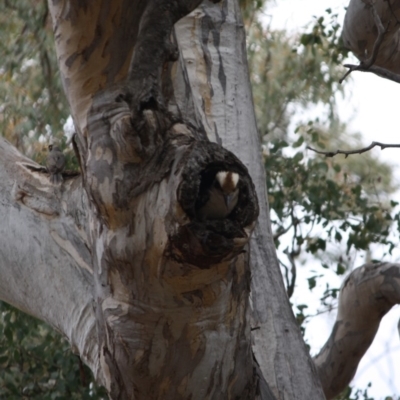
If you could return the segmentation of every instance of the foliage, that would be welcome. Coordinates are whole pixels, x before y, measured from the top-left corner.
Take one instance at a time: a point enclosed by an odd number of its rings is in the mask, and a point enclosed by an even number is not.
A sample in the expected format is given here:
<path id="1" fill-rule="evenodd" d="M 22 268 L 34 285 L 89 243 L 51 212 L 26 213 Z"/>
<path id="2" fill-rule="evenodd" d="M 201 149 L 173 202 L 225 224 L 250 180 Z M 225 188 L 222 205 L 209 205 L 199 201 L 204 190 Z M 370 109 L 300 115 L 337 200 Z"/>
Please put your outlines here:
<path id="1" fill-rule="evenodd" d="M 355 390 L 349 387 L 342 392 L 339 396 L 337 396 L 336 400 L 375 400 L 369 396 L 368 393 L 368 388 L 364 390 Z M 372 386 L 369 383 L 368 387 Z"/>
<path id="2" fill-rule="evenodd" d="M 359 156 L 326 158 L 308 150 L 307 146 L 319 149 L 351 149 L 364 147 L 359 134 L 349 133 L 346 125 L 339 120 L 336 109 L 336 101 L 346 88 L 338 83 L 345 72 L 341 66 L 348 52 L 342 46 L 339 34 L 340 30 L 336 15 L 329 9 L 323 17 L 318 18 L 299 35 L 288 37 L 286 31 L 272 31 L 265 20 L 261 21 L 262 9 L 253 10 L 251 14 L 245 14 L 245 21 L 248 31 L 248 52 L 255 108 L 264 154 L 272 228 L 289 297 L 293 295 L 297 285 L 296 278 L 302 263 L 318 265 L 314 271 L 309 271 L 307 286 L 311 292 L 318 286 L 322 291 L 321 278 L 326 280 L 325 289 L 320 300 L 317 313 L 331 310 L 336 305 L 339 288 L 324 278 L 328 269 L 339 276 L 348 271 L 359 254 L 364 253 L 366 261 L 374 261 L 374 249 L 379 245 L 389 255 L 397 244 L 400 218 L 397 203 L 390 199 L 396 189 L 391 166 L 381 161 L 371 152 Z M 294 300 L 293 309 L 302 331 L 306 331 L 306 322 L 317 311 L 308 304 L 299 304 Z M 371 399 L 366 390 L 355 390 L 350 387 L 339 399 L 344 400 Z"/>
<path id="3" fill-rule="evenodd" d="M 69 399 L 83 400 L 107 398 L 104 389 L 99 388 L 94 384 L 92 375 L 89 369 L 82 364 L 78 356 L 71 354 L 69 343 L 47 325 L 3 303 L 0 303 L 0 398 L 11 400 L 32 399 L 42 400 Z"/>
<path id="4" fill-rule="evenodd" d="M 359 157 L 324 158 L 306 149 L 308 145 L 318 148 L 343 149 L 362 147 L 361 136 L 347 132 L 346 126 L 337 118 L 336 105 L 337 97 L 344 89 L 338 82 L 345 72 L 341 65 L 347 53 L 342 47 L 339 35 L 340 29 L 336 15 L 329 9 L 323 17 L 315 18 L 314 23 L 301 35 L 289 38 L 285 32 L 271 30 L 252 15 L 252 24 L 248 23 L 248 52 L 257 120 L 263 142 L 272 227 L 275 234 L 275 244 L 285 256 L 280 258 L 289 296 L 293 294 L 296 282 L 297 259 L 316 259 L 325 268 L 332 268 L 339 276 L 349 269 L 355 253 L 362 251 L 369 253 L 373 244 L 382 244 L 389 254 L 396 244 L 389 237 L 400 216 L 395 210 L 397 203 L 390 201 L 390 195 L 395 189 L 390 166 L 378 160 L 369 153 Z M 339 289 L 327 287 L 321 304 L 329 304 L 328 299 L 335 300 Z M 303 322 L 306 317 L 307 305 L 298 305 L 296 310 L 299 322 Z M 316 286 L 320 275 L 314 274 L 308 280 L 310 291 Z M 293 122 L 297 118 L 297 128 L 293 129 Z M 312 118 L 312 111 L 319 116 Z M 301 113 L 309 116 L 298 117 Z"/>
<path id="5" fill-rule="evenodd" d="M 289 267 L 281 260 L 289 294 L 293 293 L 296 281 L 297 260 L 306 254 L 319 260 L 324 268 L 332 268 L 339 276 L 349 268 L 350 252 L 370 250 L 372 244 L 381 243 L 389 253 L 395 244 L 389 240 L 391 229 L 400 227 L 400 216 L 395 211 L 396 203 L 390 200 L 390 195 L 395 189 L 390 166 L 377 160 L 370 154 L 360 157 L 327 159 L 305 150 L 307 145 L 330 149 L 356 147 L 362 145 L 359 136 L 346 132 L 346 127 L 337 119 L 336 110 L 337 94 L 344 90 L 337 82 L 344 72 L 340 66 L 346 54 L 340 43 L 340 27 L 334 14 L 329 9 L 324 17 L 317 18 L 307 31 L 296 37 L 288 37 L 285 32 L 272 30 L 259 19 L 268 0 L 240 0 L 248 35 L 248 53 L 258 127 L 264 146 L 268 191 L 276 246 L 288 257 Z M 0 132 L 21 151 L 43 164 L 49 140 L 57 140 L 68 150 L 62 129 L 68 114 L 67 102 L 64 96 L 58 71 L 46 0 L 5 0 L 0 3 L 0 96 L 3 102 L 0 108 Z M 93 399 L 104 398 L 104 393 L 94 385 L 90 372 L 80 364 L 78 357 L 72 354 L 66 341 L 46 325 L 0 302 L 0 365 L 0 398 L 15 399 Z M 349 389 L 341 400 L 369 399 L 367 393 L 355 392 Z M 326 304 L 337 296 L 337 288 L 327 287 L 322 303 Z M 296 314 L 300 324 L 307 318 L 307 305 L 297 305 Z M 308 280 L 310 291 L 317 285 L 319 275 L 311 275 Z M 311 117 L 309 111 L 313 107 L 321 111 L 318 118 Z M 299 110 L 309 116 L 298 120 Z M 71 167 L 73 163 L 70 149 L 67 155 Z M 298 119 L 295 133 L 293 127 L 293 119 Z"/>
<path id="6" fill-rule="evenodd" d="M 253 24 L 251 23 L 257 22 L 257 19 L 260 12 L 264 9 L 266 5 L 270 0 L 239 0 L 239 2 L 242 12 L 244 20 L 246 23 L 246 29 L 248 32 L 249 26 Z"/>
<path id="7" fill-rule="evenodd" d="M 368 394 L 368 390 L 371 386 L 370 382 L 367 386 L 367 388 L 363 390 L 359 389 L 355 390 L 350 387 L 346 388 L 340 395 L 335 398 L 335 400 L 375 400 Z M 384 398 L 384 400 L 400 400 L 400 396 L 395 398 L 390 396 L 389 396 Z"/>
<path id="8" fill-rule="evenodd" d="M 393 218 L 390 211 L 398 204 L 394 202 L 382 202 L 374 194 L 373 188 L 366 185 L 367 181 L 366 172 L 360 168 L 360 175 L 349 171 L 348 165 L 332 159 L 311 155 L 305 152 L 304 146 L 305 140 L 303 135 L 298 140 L 289 147 L 298 149 L 293 155 L 284 156 L 284 150 L 290 146 L 285 140 L 274 141 L 271 145 L 270 155 L 265 158 L 269 187 L 269 200 L 275 216 L 273 221 L 276 228 L 276 244 L 279 248 L 279 236 L 288 230 L 288 224 L 294 228 L 296 246 L 304 245 L 305 251 L 315 254 L 319 250 L 326 250 L 326 239 L 322 239 L 321 232 L 317 227 L 323 228 L 328 239 L 340 243 L 346 239 L 346 251 L 353 249 L 366 251 L 373 242 L 388 245 L 389 253 L 395 245 L 387 240 L 393 219 L 398 219 L 397 213 Z M 382 164 L 371 168 L 375 174 L 381 169 L 384 177 L 374 175 L 371 183 L 376 183 L 374 192 L 378 195 L 378 184 L 382 184 L 382 179 L 386 179 L 391 175 L 388 166 Z M 306 134 L 311 137 L 310 143 L 318 142 L 319 138 L 312 126 L 308 126 Z M 390 186 L 390 180 L 385 186 L 386 191 Z M 315 237 L 311 234 L 315 226 Z M 307 235 L 302 234 L 304 230 L 309 231 Z M 350 233 L 345 237 L 344 232 Z"/>
<path id="9" fill-rule="evenodd" d="M 262 22 L 256 20 L 249 25 L 248 34 L 248 53 L 250 69 L 250 77 L 253 84 L 253 93 L 257 120 L 261 136 L 269 135 L 268 141 L 280 136 L 287 132 L 289 121 L 299 106 L 304 108 L 312 104 L 327 104 L 330 108 L 330 116 L 334 115 L 334 109 L 336 101 L 335 94 L 342 91 L 343 86 L 339 85 L 338 80 L 343 74 L 343 69 L 339 66 L 344 57 L 339 38 L 339 31 L 340 27 L 336 20 L 337 15 L 331 15 L 329 24 L 325 25 L 323 17 L 319 18 L 315 23 L 310 32 L 296 37 L 288 37 L 285 31 L 276 31 L 264 26 Z"/>
<path id="10" fill-rule="evenodd" d="M 44 163 L 48 144 L 52 141 L 58 142 L 63 149 L 66 145 L 63 135 L 63 126 L 68 115 L 67 102 L 63 92 L 57 65 L 50 17 L 47 5 L 47 1 L 43 0 L 5 0 L 0 3 L 0 96 L 2 103 L 0 110 L 0 130 L 3 136 L 13 144 L 22 152 L 40 163 Z M 73 167 L 71 151 L 67 151 L 67 167 Z"/>

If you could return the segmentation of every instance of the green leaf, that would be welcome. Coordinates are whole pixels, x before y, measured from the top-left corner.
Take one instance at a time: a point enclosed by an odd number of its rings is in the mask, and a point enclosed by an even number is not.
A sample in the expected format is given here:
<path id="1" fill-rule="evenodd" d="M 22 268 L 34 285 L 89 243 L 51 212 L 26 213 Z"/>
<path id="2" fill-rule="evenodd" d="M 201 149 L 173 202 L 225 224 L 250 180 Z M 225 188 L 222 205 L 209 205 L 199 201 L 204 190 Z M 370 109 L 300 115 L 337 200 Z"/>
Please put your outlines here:
<path id="1" fill-rule="evenodd" d="M 336 273 L 338 275 L 342 275 L 346 272 L 346 268 L 340 263 L 337 264 Z"/>
<path id="2" fill-rule="evenodd" d="M 316 278 L 315 276 L 307 279 L 308 280 L 309 290 L 312 290 L 316 285 Z"/>
<path id="3" fill-rule="evenodd" d="M 292 144 L 292 147 L 295 148 L 300 147 L 304 142 L 304 137 L 300 136 L 298 140 Z"/>

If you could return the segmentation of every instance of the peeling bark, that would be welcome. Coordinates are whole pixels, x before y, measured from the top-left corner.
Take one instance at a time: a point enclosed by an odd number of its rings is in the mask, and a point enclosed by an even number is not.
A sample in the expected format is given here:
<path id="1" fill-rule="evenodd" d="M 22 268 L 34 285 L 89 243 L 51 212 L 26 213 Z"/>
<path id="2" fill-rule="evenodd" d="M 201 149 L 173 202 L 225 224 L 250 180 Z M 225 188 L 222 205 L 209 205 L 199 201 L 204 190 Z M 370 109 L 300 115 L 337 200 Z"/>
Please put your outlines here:
<path id="1" fill-rule="evenodd" d="M 90 246 L 93 250 L 94 291 L 98 337 L 103 378 L 111 398 L 157 399 L 254 398 L 256 387 L 250 340 L 249 307 L 250 275 L 248 252 L 244 251 L 258 213 L 258 205 L 252 182 L 244 165 L 232 154 L 208 142 L 203 129 L 184 122 L 181 116 L 172 114 L 167 109 L 172 92 L 168 93 L 169 78 L 163 71 L 169 60 L 176 58 L 176 51 L 169 38 L 174 23 L 199 3 L 151 1 L 139 6 L 140 24 L 136 24 L 137 41 L 121 49 L 120 57 L 127 60 L 132 53 L 132 61 L 126 81 L 122 82 L 107 73 L 107 67 L 103 65 L 102 76 L 90 77 L 90 86 L 96 78 L 98 83 L 95 91 L 83 93 L 86 85 L 82 85 L 97 58 L 79 60 L 87 49 L 70 52 L 70 44 L 82 25 L 83 7 L 64 15 L 59 10 L 65 9 L 55 2 L 51 5 L 61 69 L 74 113 L 77 131 L 77 143 L 85 188 L 89 196 Z M 240 174 L 240 196 L 235 212 L 224 221 L 200 221 L 196 215 L 196 201 L 203 177 L 223 169 L 234 170 Z M 106 51 L 113 32 L 98 28 L 103 21 L 102 14 L 98 14 L 97 25 L 87 21 L 93 33 L 85 32 L 84 38 L 95 37 L 99 47 Z M 138 15 L 120 14 L 122 2 L 116 3 L 107 12 L 132 22 Z"/>
<path id="2" fill-rule="evenodd" d="M 200 1 L 124 0 L 91 2 L 72 0 L 50 0 L 60 70 L 77 131 L 75 142 L 83 176 L 67 180 L 59 189 L 51 185 L 40 167 L 9 149 L 3 163 L 10 166 L 2 195 L 5 214 L 11 209 L 13 218 L 27 218 L 29 225 L 21 238 L 37 230 L 38 236 L 15 262 L 12 255 L 17 245 L 11 241 L 1 268 L 18 265 L 5 273 L 13 285 L 0 288 L 3 299 L 48 322 L 64 333 L 114 399 L 322 399 L 323 395 L 317 375 L 292 314 L 282 281 L 271 234 L 265 190 L 265 181 L 246 65 L 244 31 L 236 1 L 205 2 L 195 10 Z M 196 200 L 204 182 L 224 168 L 240 174 L 238 206 L 226 220 L 200 220 L 197 215 Z M 28 269 L 35 278 L 17 287 Z M 43 297 L 36 303 L 29 301 L 39 293 Z M 42 289 L 44 276 L 51 278 Z"/>
<path id="3" fill-rule="evenodd" d="M 136 391 L 152 390 L 153 398 L 175 398 L 189 396 L 200 373 L 206 380 L 193 398 L 247 397 L 256 386 L 254 379 L 262 370 L 277 397 L 287 396 L 297 398 L 300 386 L 305 389 L 299 397 L 322 398 L 313 370 L 286 298 L 268 226 L 264 177 L 247 73 L 244 46 L 244 32 L 236 2 L 207 3 L 179 22 L 170 40 L 173 24 L 200 2 L 147 2 L 133 2 L 131 6 L 137 13 L 121 12 L 125 2 L 115 1 L 102 13 L 73 3 L 74 10 L 54 2 L 50 8 L 53 16 L 60 67 L 78 131 L 77 143 L 83 168 L 83 177 L 92 207 L 90 214 L 91 242 L 95 257 L 97 316 L 100 341 L 103 345 L 102 363 L 109 389 L 115 397 L 127 395 L 117 391 L 134 385 Z M 227 166 L 240 174 L 240 198 L 235 213 L 224 221 L 205 222 L 196 220 L 195 202 L 201 179 Z M 160 357 L 172 348 L 184 348 L 183 343 L 190 343 L 190 335 L 185 329 L 216 313 L 219 323 L 210 319 L 202 335 L 202 345 L 197 345 L 190 368 L 186 365 L 175 366 L 178 382 L 171 386 L 166 367 L 171 368 L 169 357 L 155 365 L 150 363 L 155 338 L 147 337 L 138 329 L 136 342 L 131 339 L 135 327 L 147 332 L 157 332 L 155 319 L 161 309 L 164 313 Z M 247 244 L 258 210 L 254 189 L 246 168 L 233 155 L 208 142 L 207 138 L 234 148 L 256 176 L 258 194 L 262 199 L 262 224 L 258 228 L 258 239 L 253 242 L 253 297 L 256 346 L 255 353 L 261 368 L 252 362 L 248 302 L 250 279 Z M 137 370 L 136 378 L 123 376 L 115 362 L 121 352 L 120 348 L 129 349 L 121 366 Z M 118 41 L 106 22 L 106 15 L 112 16 L 130 40 Z M 279 332 L 292 340 L 292 345 L 272 339 L 274 348 L 265 345 Z M 298 361 L 299 369 L 288 371 L 287 360 L 294 356 Z M 128 337 L 121 322 L 127 315 L 133 316 L 125 325 L 133 324 Z M 103 57 L 83 57 L 89 49 Z M 141 308 L 145 308 L 150 317 L 142 322 Z M 169 309 L 182 316 L 178 321 L 168 314 Z M 274 319 L 275 331 L 264 329 Z M 227 337 L 237 338 L 232 349 Z M 261 398 L 270 398 L 265 388 Z M 174 326 L 174 338 L 167 332 Z M 171 288 L 162 294 L 161 287 Z M 78 41 L 79 49 L 70 44 Z M 170 63 L 180 54 L 178 62 Z M 267 347 L 269 354 L 260 353 Z M 129 79 L 121 84 L 124 75 Z M 115 49 L 107 45 L 114 42 Z M 161 384 L 163 373 L 166 381 Z"/>
<path id="4" fill-rule="evenodd" d="M 391 263 L 357 269 L 342 287 L 338 319 L 329 341 L 311 363 L 285 294 L 271 234 L 265 190 L 265 179 L 253 110 L 245 53 L 245 36 L 236 1 L 205 2 L 195 10 L 201 1 L 125 0 L 90 2 L 72 0 L 50 1 L 61 74 L 77 130 L 75 143 L 83 176 L 69 178 L 59 187 L 52 186 L 44 169 L 17 153 L 6 141 L 0 141 L 0 159 L 4 166 L 0 200 L 2 243 L 0 298 L 47 322 L 63 333 L 94 372 L 98 381 L 106 385 L 111 399 L 323 399 L 318 374 L 329 399 L 349 383 L 365 350 L 372 341 L 382 316 L 399 300 L 399 267 Z M 225 168 L 240 174 L 238 206 L 226 220 L 200 220 L 195 204 L 203 183 Z M 351 0 L 342 38 L 363 60 L 370 53 L 376 39 L 371 14 L 365 2 Z M 393 21 L 375 63 L 388 69 L 397 63 L 397 6 L 393 3 L 389 14 L 386 2 L 376 2 L 383 22 Z M 353 24 L 360 17 L 363 23 Z"/>
<path id="5" fill-rule="evenodd" d="M 94 206 L 90 217 L 92 246 L 96 251 L 94 257 L 96 312 L 102 363 L 106 385 L 112 398 L 128 398 L 134 392 L 135 398 L 186 399 L 254 397 L 253 371 L 248 314 L 248 305 L 250 274 L 246 252 L 242 251 L 248 241 L 252 226 L 258 213 L 258 206 L 253 187 L 246 168 L 231 153 L 207 142 L 194 140 L 198 134 L 181 125 L 174 124 L 164 132 L 165 116 L 155 111 L 145 110 L 143 114 L 144 126 L 139 138 L 151 138 L 145 151 L 135 154 L 142 162 L 133 164 L 131 160 L 123 163 L 113 138 L 122 138 L 125 133 L 101 123 L 98 117 L 89 118 L 89 158 L 86 164 L 88 190 Z M 234 213 L 228 219 L 221 221 L 201 221 L 196 218 L 196 200 L 203 175 L 221 169 L 231 169 L 240 173 L 241 197 Z M 93 112 L 104 116 L 103 108 L 95 106 Z M 129 136 L 138 136 L 132 125 Z M 126 142 L 125 150 L 135 152 L 136 148 L 129 148 Z M 110 105 L 106 100 L 105 109 L 110 109 Z M 119 98 L 112 93 L 110 99 Z"/>

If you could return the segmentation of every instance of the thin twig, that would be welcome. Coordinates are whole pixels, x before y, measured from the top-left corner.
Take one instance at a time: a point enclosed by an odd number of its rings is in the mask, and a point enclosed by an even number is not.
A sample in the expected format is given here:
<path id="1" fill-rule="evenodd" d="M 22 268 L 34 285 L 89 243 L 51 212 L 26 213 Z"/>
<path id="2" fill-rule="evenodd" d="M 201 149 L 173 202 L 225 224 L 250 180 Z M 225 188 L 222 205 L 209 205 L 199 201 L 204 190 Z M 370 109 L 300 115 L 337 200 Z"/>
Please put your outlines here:
<path id="1" fill-rule="evenodd" d="M 350 69 L 348 70 L 344 76 L 339 82 L 342 83 L 342 82 L 351 72 L 355 70 L 363 72 L 370 72 L 375 74 L 381 77 L 397 83 L 400 83 L 400 75 L 392 72 L 384 68 L 376 66 L 372 66 L 367 69 L 364 68 L 360 65 L 346 64 L 343 66 Z"/>
<path id="2" fill-rule="evenodd" d="M 295 256 L 296 256 L 295 252 L 291 251 L 290 253 L 288 249 L 287 248 L 284 252 L 287 256 L 291 266 L 291 272 L 290 270 L 292 277 L 291 282 L 288 284 L 287 291 L 288 298 L 290 299 L 294 292 L 297 274 L 297 269 L 295 261 Z"/>
<path id="3" fill-rule="evenodd" d="M 349 155 L 356 154 L 361 154 L 370 150 L 375 147 L 380 147 L 382 151 L 386 148 L 400 148 L 400 144 L 390 144 L 378 142 L 373 141 L 369 146 L 363 148 L 352 150 L 336 150 L 335 152 L 325 151 L 321 151 L 308 146 L 306 148 L 315 152 L 319 154 L 325 155 L 327 157 L 333 157 L 338 154 L 344 154 L 346 159 Z"/>
<path id="4" fill-rule="evenodd" d="M 350 68 L 339 81 L 340 84 L 342 84 L 345 79 L 346 79 L 348 75 L 355 70 L 357 70 L 358 66 L 354 65 L 351 66 L 347 68 Z M 349 65 L 351 64 L 346 64 Z M 345 66 L 346 68 L 346 65 Z"/>
<path id="5" fill-rule="evenodd" d="M 278 259 L 279 263 L 285 270 L 284 278 L 285 278 L 286 283 L 286 287 L 288 288 L 290 284 L 289 275 L 289 268 L 283 263 L 281 259 Z"/>
<path id="6" fill-rule="evenodd" d="M 276 233 L 274 234 L 273 239 L 276 240 L 283 235 L 289 231 L 293 226 L 292 222 L 288 227 L 284 228 L 285 227 L 280 227 Z"/>
<path id="7" fill-rule="evenodd" d="M 400 319 L 399 319 L 397 329 L 398 327 L 399 338 L 400 336 Z"/>

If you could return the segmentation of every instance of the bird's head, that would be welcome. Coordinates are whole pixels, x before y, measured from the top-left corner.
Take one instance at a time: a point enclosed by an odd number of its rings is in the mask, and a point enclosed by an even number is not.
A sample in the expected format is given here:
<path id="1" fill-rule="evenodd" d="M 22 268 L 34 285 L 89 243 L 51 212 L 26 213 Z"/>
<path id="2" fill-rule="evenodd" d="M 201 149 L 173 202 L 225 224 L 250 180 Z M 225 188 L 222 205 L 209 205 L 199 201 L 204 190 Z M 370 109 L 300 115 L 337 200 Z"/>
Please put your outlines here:
<path id="1" fill-rule="evenodd" d="M 237 199 L 239 175 L 237 173 L 230 171 L 221 171 L 216 174 L 216 179 L 223 193 L 225 202 L 227 207 L 229 208 L 233 200 Z"/>

